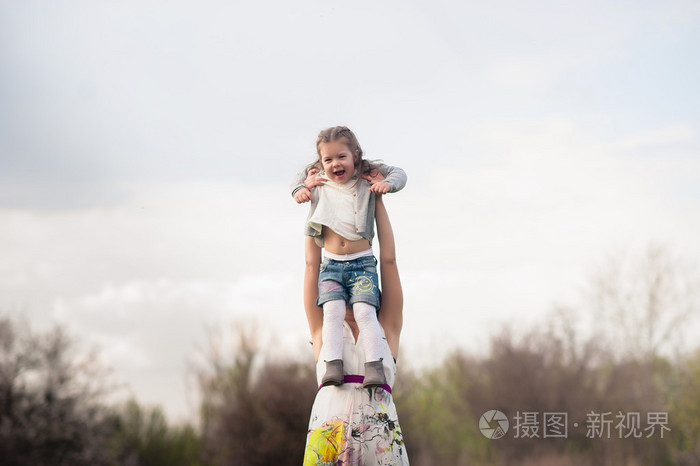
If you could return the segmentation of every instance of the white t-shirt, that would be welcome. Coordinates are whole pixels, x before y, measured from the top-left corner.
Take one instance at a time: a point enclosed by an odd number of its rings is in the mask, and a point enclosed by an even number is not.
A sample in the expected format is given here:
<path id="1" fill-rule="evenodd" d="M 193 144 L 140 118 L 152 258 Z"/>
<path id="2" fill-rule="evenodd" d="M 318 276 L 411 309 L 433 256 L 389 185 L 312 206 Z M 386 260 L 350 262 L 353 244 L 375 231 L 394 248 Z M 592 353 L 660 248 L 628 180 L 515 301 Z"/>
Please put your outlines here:
<path id="1" fill-rule="evenodd" d="M 355 222 L 355 206 L 357 191 L 357 180 L 352 180 L 342 185 L 329 180 L 324 184 L 317 187 L 318 204 L 315 211 L 309 220 L 308 225 L 320 235 L 324 225 L 343 237 L 351 241 L 356 241 L 363 238 L 358 234 Z"/>

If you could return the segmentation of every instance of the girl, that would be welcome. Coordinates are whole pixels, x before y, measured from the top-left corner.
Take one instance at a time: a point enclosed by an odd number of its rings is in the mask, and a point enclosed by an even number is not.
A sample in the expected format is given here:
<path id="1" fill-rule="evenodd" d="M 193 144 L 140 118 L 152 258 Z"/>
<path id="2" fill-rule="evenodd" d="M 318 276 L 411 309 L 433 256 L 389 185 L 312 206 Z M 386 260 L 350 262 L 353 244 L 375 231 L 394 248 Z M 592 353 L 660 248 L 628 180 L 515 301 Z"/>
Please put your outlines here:
<path id="1" fill-rule="evenodd" d="M 374 235 L 375 195 L 401 190 L 406 184 L 406 175 L 402 169 L 363 161 L 363 154 L 356 137 L 347 127 L 339 126 L 321 131 L 316 143 L 319 159 L 296 176 L 292 184 L 292 195 L 298 203 L 310 201 L 311 206 L 305 227 L 305 234 L 314 238 L 319 247 L 324 248 L 324 259 L 320 268 L 316 305 L 323 308 L 322 341 L 326 369 L 321 385 L 343 385 L 344 377 L 342 354 L 343 350 L 343 325 L 346 303 L 351 306 L 360 332 L 366 361 L 363 387 L 386 385 L 383 364 L 382 331 L 376 316 L 379 305 L 379 293 L 376 263 L 371 246 Z M 384 181 L 368 181 L 376 170 L 384 177 Z"/>

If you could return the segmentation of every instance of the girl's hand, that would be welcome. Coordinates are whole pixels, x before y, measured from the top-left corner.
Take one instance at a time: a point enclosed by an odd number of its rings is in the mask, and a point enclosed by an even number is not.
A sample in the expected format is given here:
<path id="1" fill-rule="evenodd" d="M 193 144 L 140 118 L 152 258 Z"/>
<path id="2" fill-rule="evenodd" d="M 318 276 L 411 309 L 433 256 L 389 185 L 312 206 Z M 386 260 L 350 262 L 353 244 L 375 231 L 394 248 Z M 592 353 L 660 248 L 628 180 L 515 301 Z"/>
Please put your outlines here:
<path id="1" fill-rule="evenodd" d="M 309 190 L 316 186 L 322 185 L 328 180 L 322 176 L 318 175 L 319 171 L 320 170 L 315 168 L 310 170 L 304 182 L 305 187 Z"/>
<path id="2" fill-rule="evenodd" d="M 369 190 L 379 195 L 388 193 L 390 189 L 390 185 L 385 182 L 381 181 L 377 182 L 376 182 L 370 186 Z"/>
<path id="3" fill-rule="evenodd" d="M 296 202 L 300 204 L 306 202 L 313 201 L 313 198 L 311 192 L 308 188 L 304 187 L 297 190 L 294 194 L 294 198 Z"/>

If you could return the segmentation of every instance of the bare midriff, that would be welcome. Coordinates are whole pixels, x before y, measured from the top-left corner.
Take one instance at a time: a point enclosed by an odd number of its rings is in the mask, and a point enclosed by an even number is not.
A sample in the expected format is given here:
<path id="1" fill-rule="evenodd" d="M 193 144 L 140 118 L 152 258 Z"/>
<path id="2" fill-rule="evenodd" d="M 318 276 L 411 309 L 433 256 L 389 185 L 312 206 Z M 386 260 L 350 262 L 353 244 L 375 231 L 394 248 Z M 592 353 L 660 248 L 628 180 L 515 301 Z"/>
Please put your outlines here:
<path id="1" fill-rule="evenodd" d="M 324 225 L 322 232 L 323 236 L 324 248 L 330 253 L 339 255 L 352 254 L 368 250 L 371 246 L 368 240 L 363 238 L 359 240 L 349 240 L 338 234 Z"/>

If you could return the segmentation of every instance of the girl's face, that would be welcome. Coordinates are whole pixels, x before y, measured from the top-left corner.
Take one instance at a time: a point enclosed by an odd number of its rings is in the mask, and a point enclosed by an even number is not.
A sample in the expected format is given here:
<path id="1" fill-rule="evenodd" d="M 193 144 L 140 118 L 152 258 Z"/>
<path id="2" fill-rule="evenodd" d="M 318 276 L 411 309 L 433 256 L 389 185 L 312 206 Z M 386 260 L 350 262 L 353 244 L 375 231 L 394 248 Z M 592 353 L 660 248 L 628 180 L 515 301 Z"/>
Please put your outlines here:
<path id="1" fill-rule="evenodd" d="M 353 154 L 343 139 L 331 142 L 321 143 L 319 146 L 320 159 L 324 170 L 328 178 L 332 181 L 343 184 L 350 180 L 353 176 L 355 172 L 355 165 L 357 161 L 357 154 Z"/>

